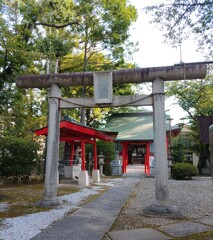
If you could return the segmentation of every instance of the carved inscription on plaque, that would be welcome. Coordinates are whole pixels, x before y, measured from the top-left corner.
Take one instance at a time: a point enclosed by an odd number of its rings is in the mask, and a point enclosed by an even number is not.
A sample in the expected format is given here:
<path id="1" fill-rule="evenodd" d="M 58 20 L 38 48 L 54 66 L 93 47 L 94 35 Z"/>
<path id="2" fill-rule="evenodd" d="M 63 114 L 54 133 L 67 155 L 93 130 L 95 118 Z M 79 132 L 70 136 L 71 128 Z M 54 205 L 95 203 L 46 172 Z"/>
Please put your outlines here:
<path id="1" fill-rule="evenodd" d="M 112 73 L 110 72 L 96 72 L 98 73 L 94 73 L 94 93 L 95 103 L 97 104 L 112 103 Z"/>

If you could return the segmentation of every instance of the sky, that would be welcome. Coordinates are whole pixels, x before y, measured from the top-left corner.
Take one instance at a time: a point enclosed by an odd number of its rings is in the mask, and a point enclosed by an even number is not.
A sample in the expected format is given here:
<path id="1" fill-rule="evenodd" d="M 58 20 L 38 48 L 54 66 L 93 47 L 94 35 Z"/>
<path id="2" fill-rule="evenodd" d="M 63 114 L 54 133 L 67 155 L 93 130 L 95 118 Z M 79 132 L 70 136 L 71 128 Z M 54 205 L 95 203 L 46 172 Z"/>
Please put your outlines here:
<path id="1" fill-rule="evenodd" d="M 202 54 L 196 51 L 196 45 L 191 37 L 185 41 L 181 45 L 181 56 L 180 53 L 180 48 L 173 48 L 170 46 L 163 43 L 164 39 L 163 34 L 155 25 L 150 23 L 151 16 L 145 13 L 141 10 L 146 6 L 162 2 L 162 0 L 154 0 L 156 1 L 148 0 L 130 0 L 129 2 L 137 8 L 138 13 L 138 17 L 137 21 L 133 24 L 130 32 L 134 41 L 138 41 L 138 45 L 139 51 L 133 54 L 133 60 L 138 66 L 143 68 L 150 67 L 170 66 L 175 64 L 180 63 L 181 60 L 186 63 L 189 62 L 196 62 L 205 61 L 205 60 Z M 165 101 L 165 110 L 171 110 L 166 112 L 169 114 L 173 120 L 172 121 L 172 125 L 183 122 L 182 118 L 186 117 L 186 113 L 174 102 L 176 102 L 175 98 L 171 98 Z"/>

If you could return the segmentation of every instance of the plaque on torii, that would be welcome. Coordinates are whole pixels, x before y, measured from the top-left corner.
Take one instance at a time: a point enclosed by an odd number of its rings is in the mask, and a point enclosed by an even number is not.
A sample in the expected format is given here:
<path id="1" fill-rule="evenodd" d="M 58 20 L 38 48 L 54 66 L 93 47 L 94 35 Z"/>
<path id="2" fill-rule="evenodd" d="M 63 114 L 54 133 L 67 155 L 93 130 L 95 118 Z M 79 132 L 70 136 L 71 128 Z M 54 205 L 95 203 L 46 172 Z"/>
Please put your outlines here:
<path id="1" fill-rule="evenodd" d="M 95 104 L 111 104 L 113 101 L 113 89 L 112 76 L 112 72 L 95 72 L 93 76 L 94 84 L 94 98 Z"/>

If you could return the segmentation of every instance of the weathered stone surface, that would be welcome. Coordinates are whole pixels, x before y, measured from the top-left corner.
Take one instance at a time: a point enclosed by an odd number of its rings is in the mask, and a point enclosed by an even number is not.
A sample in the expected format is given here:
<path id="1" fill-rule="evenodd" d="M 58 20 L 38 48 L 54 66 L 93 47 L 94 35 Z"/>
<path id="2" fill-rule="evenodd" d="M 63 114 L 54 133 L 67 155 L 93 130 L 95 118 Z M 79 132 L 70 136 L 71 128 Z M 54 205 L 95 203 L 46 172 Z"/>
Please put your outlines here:
<path id="1" fill-rule="evenodd" d="M 202 219 L 197 219 L 196 222 L 204 224 L 213 226 L 213 218 L 206 218 Z"/>
<path id="2" fill-rule="evenodd" d="M 183 216 L 181 212 L 180 212 L 176 206 L 159 206 L 154 204 L 145 208 L 143 211 L 145 215 L 154 217 L 159 216 L 163 216 L 171 218 L 182 218 Z"/>
<path id="3" fill-rule="evenodd" d="M 146 68 L 126 69 L 116 70 L 112 71 L 113 83 L 134 83 L 151 82 L 158 77 L 162 79 L 170 81 L 173 80 L 182 80 L 184 75 L 184 79 L 198 79 L 205 78 L 207 71 L 207 64 L 180 64 L 174 66 L 156 67 Z M 84 81 L 84 85 L 93 85 L 93 72 L 72 72 L 70 73 L 46 74 L 34 75 L 30 75 L 17 77 L 16 83 L 18 87 L 27 88 L 48 88 L 54 83 L 60 86 L 82 86 L 82 78 Z"/>
<path id="4" fill-rule="evenodd" d="M 159 228 L 158 228 L 159 230 L 168 234 L 174 237 L 182 237 L 186 236 L 203 232 L 213 230 L 213 227 L 212 227 L 202 224 L 190 221 L 186 222 L 184 222 L 173 224 L 171 224 L 166 226 L 162 226 Z"/>
<path id="5" fill-rule="evenodd" d="M 114 240 L 128 240 L 132 239 L 137 240 L 163 240 L 172 239 L 162 233 L 156 230 L 149 228 L 144 228 L 142 229 L 137 229 L 129 230 L 117 231 L 109 232 L 109 236 Z"/>

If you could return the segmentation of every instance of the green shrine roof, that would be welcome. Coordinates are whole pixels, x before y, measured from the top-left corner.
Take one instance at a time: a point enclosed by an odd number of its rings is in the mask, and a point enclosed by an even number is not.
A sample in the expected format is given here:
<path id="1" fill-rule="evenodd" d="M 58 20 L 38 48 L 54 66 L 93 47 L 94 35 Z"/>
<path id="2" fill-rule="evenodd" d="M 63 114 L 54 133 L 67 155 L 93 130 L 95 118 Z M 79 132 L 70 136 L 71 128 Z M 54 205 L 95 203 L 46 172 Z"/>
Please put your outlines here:
<path id="1" fill-rule="evenodd" d="M 118 113 L 112 114 L 112 115 L 107 122 L 106 127 L 101 131 L 110 132 L 118 132 L 118 134 L 116 140 L 153 140 L 154 135 L 153 132 L 153 112 L 141 112 L 139 113 Z M 167 124 L 167 129 L 169 129 L 169 124 Z"/>

